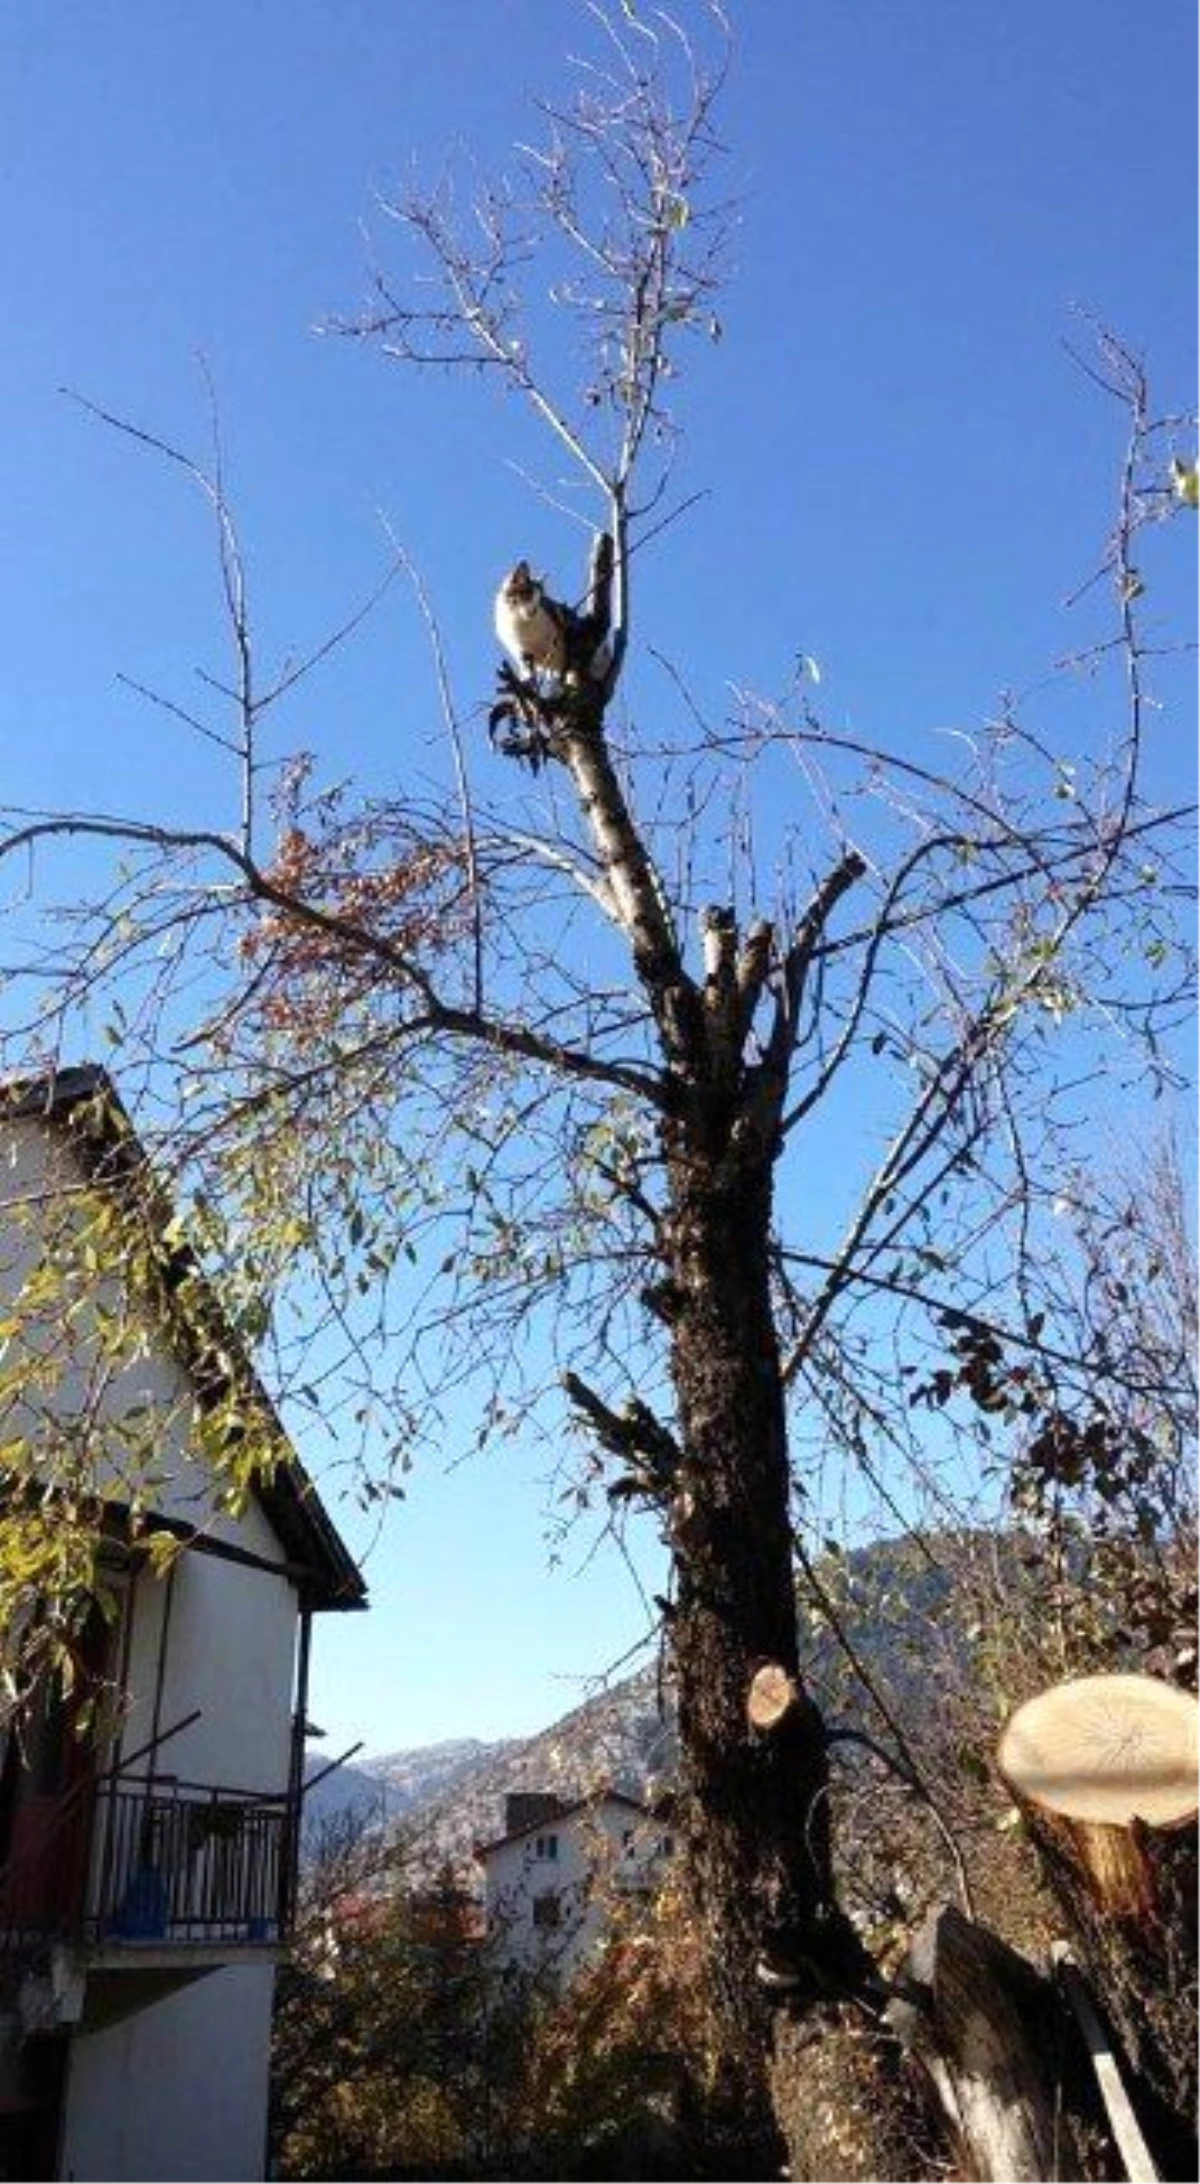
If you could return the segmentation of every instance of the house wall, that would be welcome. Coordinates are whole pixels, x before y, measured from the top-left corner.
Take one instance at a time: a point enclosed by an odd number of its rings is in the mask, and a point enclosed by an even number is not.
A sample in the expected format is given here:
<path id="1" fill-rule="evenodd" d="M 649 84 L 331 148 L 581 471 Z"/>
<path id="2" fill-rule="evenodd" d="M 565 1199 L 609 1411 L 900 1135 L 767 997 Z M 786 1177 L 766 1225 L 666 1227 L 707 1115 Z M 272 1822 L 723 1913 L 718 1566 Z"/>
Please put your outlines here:
<path id="1" fill-rule="evenodd" d="M 661 1827 L 634 1806 L 606 1797 L 488 1848 L 485 1860 L 485 1897 L 489 1937 L 499 1961 L 523 1970 L 548 1970 L 568 1978 L 603 1941 L 619 1908 L 649 1895 L 661 1875 Z M 558 1924 L 538 1924 L 534 1908 L 539 1898 L 553 1895 L 559 1900 Z M 552 1838 L 558 1855 L 547 1855 Z"/>
<path id="2" fill-rule="evenodd" d="M 28 1400 L 6 1408 L 7 1431 L 35 1434 L 47 1415 L 125 1431 L 94 1432 L 91 1439 L 92 1484 L 100 1488 L 161 1487 L 172 1500 L 178 1491 L 169 1479 L 173 1460 L 187 1457 L 188 1432 L 194 1413 L 193 1394 L 153 1328 L 129 1304 L 120 1264 L 84 1268 L 75 1262 L 81 1236 L 87 1234 L 89 1184 L 69 1148 L 56 1133 L 31 1120 L 6 1125 L 0 1143 L 0 1303 L 21 1299 L 20 1350 Z M 182 1484 L 184 1494 L 204 1491 L 199 1474 Z M 31 1274 L 38 1282 L 39 1268 L 45 1270 L 34 1295 L 20 1293 Z M 100 1338 L 99 1315 L 105 1314 L 107 1333 Z"/>
<path id="3" fill-rule="evenodd" d="M 75 2036 L 71 2044 L 59 2175 L 78 2180 L 214 2180 L 262 2178 L 265 2170 L 266 2092 L 274 1972 L 268 1964 L 216 1970 L 157 2004 L 103 2030 Z"/>
<path id="4" fill-rule="evenodd" d="M 135 1753 L 199 1708 L 201 1718 L 132 1764 L 131 1774 L 157 1773 L 229 1789 L 281 1795 L 288 1787 L 289 1743 L 297 1616 L 296 1593 L 287 1579 L 190 1552 L 182 1554 L 168 1578 L 139 1577 L 133 1589 L 126 1714 L 112 1761 L 119 1764 L 121 1753 Z"/>
<path id="5" fill-rule="evenodd" d="M 90 1422 L 90 1486 L 114 1499 L 130 1500 L 136 1490 L 147 1507 L 263 1552 L 279 1555 L 278 1544 L 265 1517 L 253 1505 L 237 1520 L 214 1509 L 214 1479 L 193 1453 L 198 1410 L 194 1387 L 162 1331 L 128 1296 L 119 1264 L 88 1271 L 83 1282 L 49 1282 L 43 1295 L 22 1307 L 19 1340 L 28 1395 L 22 1404 L 6 1389 L 5 1432 L 35 1435 L 47 1417 Z M 95 1192 L 62 1139 L 34 1121 L 19 1121 L 0 1128 L 0 1310 L 14 1302 L 38 1262 L 68 1261 L 86 1224 L 87 1196 Z M 100 1314 L 106 1315 L 106 1334 L 99 1334 Z"/>
<path id="6" fill-rule="evenodd" d="M 59 2175 L 78 2179 L 254 2179 L 263 2176 L 274 1965 L 262 1960 L 210 1971 L 102 2029 L 71 2031 Z M 278 1795 L 287 1789 L 298 1616 L 297 1591 L 288 1577 L 185 1551 L 165 1578 L 141 1567 L 126 1587 L 127 1628 L 114 1643 L 112 1669 L 127 1689 L 103 1763 L 111 1766 L 196 1709 L 198 1720 L 131 1767 L 230 1790 Z M 58 1311 L 51 1281 L 41 1320 L 22 1326 L 21 1340 L 32 1355 L 27 1398 L 6 1408 L 5 1431 L 36 1436 L 48 1415 L 108 1421 L 96 1444 L 95 1487 L 125 1501 L 136 1487 L 150 1507 L 277 1563 L 286 1555 L 267 1518 L 253 1498 L 237 1517 L 215 1508 L 211 1478 L 190 1453 L 196 1401 L 190 1381 L 156 1325 L 138 1326 L 117 1373 L 110 1372 L 86 1308 Z M 0 1313 L 40 1258 L 53 1261 L 57 1223 L 71 1220 L 71 1189 L 80 1180 L 67 1149 L 35 1122 L 0 1131 Z M 96 1277 L 100 1309 L 120 1316 L 127 1308 L 118 1266 Z M 122 1423 L 132 1411 L 142 1448 L 129 1461 Z M 93 1874 L 98 1875 L 104 1846 L 93 1845 Z"/>
<path id="7" fill-rule="evenodd" d="M 198 1707 L 202 1718 L 134 1767 L 230 1788 L 279 1793 L 287 1787 L 297 1596 L 288 1578 L 186 1553 L 169 1580 L 140 1574 L 132 1590 L 127 1682 L 132 1697 L 117 1748 L 130 1753 Z M 116 1372 L 110 1372 L 87 1310 L 73 1310 L 68 1322 L 55 1313 L 52 1289 L 40 1325 L 22 1326 L 21 1339 L 45 1360 L 25 1417 L 8 1413 L 4 1430 L 36 1434 L 45 1415 L 96 1417 L 96 1486 L 123 1500 L 138 1488 L 152 1508 L 278 1563 L 284 1551 L 260 1507 L 253 1501 L 236 1517 L 214 1507 L 213 1479 L 191 1454 L 196 1399 L 189 1378 L 158 1329 L 145 1324 Z M 43 1246 L 51 1254 L 62 1222 L 71 1222 L 82 1175 L 65 1143 L 30 1119 L 8 1125 L 0 1149 L 0 1230 L 0 1306 L 16 1294 Z M 118 1267 L 96 1277 L 99 1308 L 119 1318 L 127 1308 Z M 132 1412 L 149 1452 L 129 1457 L 120 1422 Z"/>

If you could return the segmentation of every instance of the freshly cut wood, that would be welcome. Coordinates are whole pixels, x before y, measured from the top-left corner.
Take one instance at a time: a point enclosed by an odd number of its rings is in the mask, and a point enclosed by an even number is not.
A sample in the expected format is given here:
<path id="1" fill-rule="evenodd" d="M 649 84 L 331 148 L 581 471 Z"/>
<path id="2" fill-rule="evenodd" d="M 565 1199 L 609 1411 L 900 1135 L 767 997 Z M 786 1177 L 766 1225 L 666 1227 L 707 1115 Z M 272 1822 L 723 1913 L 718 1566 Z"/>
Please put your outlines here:
<path id="1" fill-rule="evenodd" d="M 776 1662 L 768 1662 L 759 1667 L 751 1681 L 747 1698 L 747 1715 L 752 1725 L 766 1732 L 775 1729 L 800 1702 L 803 1695 L 798 1681 Z"/>
<path id="2" fill-rule="evenodd" d="M 1193 1696 L 1145 1675 L 1088 1677 L 1056 1687 L 1018 1709 L 1001 1736 L 997 1764 L 1017 1803 L 1097 1999 L 1116 2036 L 1133 2104 L 1161 2173 L 1172 2177 L 1196 2174 L 1197 2026 L 1196 1990 L 1197 1734 L 1200 1710 Z"/>
<path id="3" fill-rule="evenodd" d="M 1177 1826 L 1197 1814 L 1198 1706 L 1194 1696 L 1146 1675 L 1096 1675 L 1060 1684 L 1020 1706 L 1003 1731 L 998 1756 L 1001 1774 L 1019 1796 L 1071 1820 L 1127 1828 L 1137 1821 L 1153 1827 Z"/>

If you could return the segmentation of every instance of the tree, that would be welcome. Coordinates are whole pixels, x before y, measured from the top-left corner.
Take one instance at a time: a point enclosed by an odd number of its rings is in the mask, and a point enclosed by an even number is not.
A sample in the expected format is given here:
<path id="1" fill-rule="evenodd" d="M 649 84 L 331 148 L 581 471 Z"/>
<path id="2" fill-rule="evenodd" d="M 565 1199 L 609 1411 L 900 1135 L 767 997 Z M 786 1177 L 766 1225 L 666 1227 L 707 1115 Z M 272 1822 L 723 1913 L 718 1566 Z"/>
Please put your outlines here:
<path id="1" fill-rule="evenodd" d="M 356 1815 L 327 1827 L 310 1847 L 302 1876 L 294 1949 L 280 1976 L 273 2040 L 271 2132 L 274 2159 L 287 2176 L 501 2174 L 509 2144 L 506 2112 L 531 2027 L 529 1998 L 505 1989 L 475 1931 L 475 1906 L 449 1873 L 422 1880 L 407 1844 L 385 1838 Z"/>
<path id="2" fill-rule="evenodd" d="M 493 716 L 497 755 L 468 761 L 432 604 L 398 546 L 428 629 L 449 754 L 447 787 L 378 798 L 318 786 L 301 760 L 277 789 L 273 843 L 263 809 L 262 719 L 336 640 L 264 682 L 219 443 L 208 466 L 127 424 L 199 485 L 214 511 L 233 665 L 221 729 L 238 777 L 230 832 L 66 812 L 14 819 L 3 855 L 32 861 L 40 890 L 56 851 L 119 844 L 125 863 L 56 943 L 53 1003 L 38 986 L 32 1044 L 104 989 L 124 1069 L 148 1062 L 173 1111 L 158 1156 L 195 1189 L 194 1216 L 238 1324 L 314 1418 L 330 1405 L 300 1361 L 314 1350 L 365 1437 L 389 1400 L 400 1460 L 449 1392 L 479 1391 L 482 1439 L 549 1415 L 542 1330 L 586 1445 L 577 1496 L 651 1510 L 672 1550 L 665 1630 L 679 1708 L 686 1863 L 724 2032 L 729 2110 L 746 2174 L 773 2174 L 780 2158 L 764 2068 L 769 1996 L 798 2011 L 880 2002 L 876 1969 L 837 1899 L 823 1721 L 799 1679 L 795 1596 L 813 1585 L 811 1440 L 848 1443 L 897 1506 L 886 1356 L 898 1312 L 939 1341 L 946 1313 L 1050 1355 L 1059 1331 L 1025 1301 L 1079 1091 L 1115 1015 L 1151 1075 L 1188 989 L 1164 940 L 1175 882 L 1173 821 L 1142 798 L 1148 659 L 1140 618 L 1152 529 L 1187 505 L 1171 480 L 1183 425 L 1155 417 L 1137 359 L 1104 335 L 1094 371 L 1127 424 L 1116 517 L 1100 573 L 1112 618 L 1077 657 L 1121 675 L 1123 726 L 1101 749 L 1065 757 L 1007 703 L 951 774 L 820 724 L 806 662 L 782 701 L 747 700 L 716 724 L 672 669 L 681 728 L 641 728 L 631 612 L 636 557 L 674 521 L 672 386 L 696 340 L 711 340 L 728 221 L 713 193 L 725 36 L 718 11 L 700 8 L 693 36 L 669 19 L 593 11 L 598 45 L 573 102 L 541 108 L 543 134 L 512 182 L 484 188 L 461 224 L 448 186 L 391 208 L 421 262 L 415 286 L 379 272 L 369 308 L 345 330 L 411 367 L 474 372 L 529 408 L 573 468 L 592 545 L 561 667 L 508 668 Z M 756 871 L 749 813 L 793 808 L 799 784 L 805 810 Z M 794 1694 L 771 1726 L 750 1720 L 747 1695 L 765 1663 Z M 835 1142 L 845 1174 L 817 1233 L 808 1186 Z M 880 1148 L 855 1168 L 830 1119 L 861 1111 Z M 526 769 L 529 818 L 479 790 Z M 545 311 L 521 291 L 533 262 Z"/>
<path id="3" fill-rule="evenodd" d="M 614 2173 L 700 2177 L 721 2173 L 707 2115 L 716 2053 L 695 1968 L 693 1942 L 677 1905 L 660 1901 L 650 1922 L 614 1898 L 606 1942 L 563 1990 L 552 1966 L 518 1968 L 480 1932 L 479 1907 L 450 1870 L 422 1873 L 419 1849 L 350 1815 L 326 1827 L 311 1841 L 302 1879 L 295 1947 L 281 1974 L 273 2050 L 272 2144 L 276 2165 L 286 2176 L 421 2175 L 570 2178 Z"/>
<path id="4" fill-rule="evenodd" d="M 1196 2058 L 1194 1765 L 1184 1745 L 1181 1786 L 1169 1780 L 1170 1738 L 1157 1733 L 1159 1716 L 1195 1735 L 1194 1698 L 1196 1679 L 1196 1275 L 1179 1147 L 1165 1136 L 1086 1176 L 1063 1179 L 1072 1246 L 1064 1259 L 1046 1257 L 1036 1275 L 1061 1327 L 1073 1325 L 1073 1360 L 1031 1362 L 984 1335 L 959 1328 L 954 1338 L 955 1392 L 990 1415 L 993 1427 L 1016 1444 L 1008 1476 L 1015 1524 L 988 1576 L 983 1554 L 964 1558 L 961 1624 L 980 1639 L 977 1702 L 989 1714 L 978 1743 L 991 1744 L 996 1714 L 1012 1715 L 998 1756 L 1043 1876 L 1042 1903 L 1075 1941 L 1120 2050 L 1138 2116 L 1164 2174 L 1195 2165 Z M 1062 1774 L 1089 1784 L 1086 1738 L 1111 1717 L 1122 1723 L 1108 1745 L 1159 1745 L 1155 1786 L 1133 1778 L 1120 1786 L 1110 1824 L 1089 1830 L 1042 1806 L 1037 1782 L 1026 1792 L 1021 1724 L 1045 1724 Z"/>
<path id="5" fill-rule="evenodd" d="M 1008 1702 L 1082 1671 L 1142 1668 L 1194 1692 L 1196 1685 L 1196 1271 L 1180 1148 L 1172 1137 L 1120 1159 L 1110 1174 L 1099 1163 L 1061 1178 L 1065 1252 L 1045 1255 L 1032 1273 L 1041 1305 L 1070 1339 L 1061 1355 L 1036 1358 L 949 1314 L 946 1358 L 916 1395 L 933 1403 L 966 1402 L 1009 1444 L 1006 1467 L 1021 1573 L 976 1571 L 974 1602 L 965 1620 L 987 1623 L 1000 1644 Z"/>

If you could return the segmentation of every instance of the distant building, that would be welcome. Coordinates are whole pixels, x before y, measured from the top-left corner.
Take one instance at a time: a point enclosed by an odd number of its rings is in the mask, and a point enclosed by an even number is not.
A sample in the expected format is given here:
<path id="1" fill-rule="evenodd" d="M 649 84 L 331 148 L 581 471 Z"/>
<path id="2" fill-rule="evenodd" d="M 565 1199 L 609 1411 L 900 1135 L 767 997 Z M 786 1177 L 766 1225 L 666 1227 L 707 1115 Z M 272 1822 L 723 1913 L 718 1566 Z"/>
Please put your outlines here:
<path id="1" fill-rule="evenodd" d="M 112 1086 L 100 1071 L 77 1070 L 0 1092 L 0 1311 L 9 1344 L 28 1344 L 29 1375 L 7 1373 L 8 1400 L 0 1437 L 19 1460 L 0 1475 L 0 1493 L 54 1494 L 37 1475 L 39 1435 L 85 1431 L 100 1346 L 88 1309 L 139 1321 L 132 1360 L 106 1392 L 107 1425 L 158 1438 L 152 1493 L 136 1516 L 97 1456 L 107 1614 L 93 1611 L 79 1638 L 72 1689 L 41 1680 L 0 1722 L 0 2177 L 94 2179 L 251 2179 L 264 2175 L 269 2046 L 275 1966 L 287 1944 L 293 1899 L 312 1614 L 366 1605 L 361 1577 L 299 1464 L 282 1461 L 235 1519 L 215 1508 L 213 1478 L 193 1446 L 198 1422 L 232 1397 L 266 1447 L 290 1454 L 281 1425 L 175 1228 L 164 1242 L 161 1310 L 130 1294 L 120 1264 L 96 1266 L 93 1305 L 31 1324 L 12 1308 L 41 1264 L 51 1273 L 72 1210 L 147 1183 L 146 1160 Z M 148 1549 L 166 1534 L 182 1549 L 159 1575 Z"/>
<path id="2" fill-rule="evenodd" d="M 569 1803 L 549 1793 L 513 1793 L 505 1799 L 504 1834 L 475 1850 L 483 1869 L 487 1938 L 499 1963 L 526 1972 L 544 1972 L 568 1980 L 623 1921 L 648 1909 L 663 1881 L 675 1846 L 668 1825 L 638 1800 L 607 1788 Z"/>

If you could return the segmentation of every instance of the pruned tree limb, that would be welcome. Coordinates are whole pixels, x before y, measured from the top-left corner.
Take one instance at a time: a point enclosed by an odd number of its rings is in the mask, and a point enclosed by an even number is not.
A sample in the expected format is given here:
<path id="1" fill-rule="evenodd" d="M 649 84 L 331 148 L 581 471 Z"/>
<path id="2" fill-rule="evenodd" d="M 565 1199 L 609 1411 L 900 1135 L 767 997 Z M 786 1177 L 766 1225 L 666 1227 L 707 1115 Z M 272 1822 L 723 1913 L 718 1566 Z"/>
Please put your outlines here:
<path id="1" fill-rule="evenodd" d="M 613 1410 L 575 1371 L 565 1371 L 561 1380 L 567 1396 L 587 1422 L 605 1451 L 625 1461 L 641 1461 L 654 1484 L 664 1491 L 672 1485 L 678 1473 L 683 1454 L 676 1439 L 640 1398 L 631 1398 L 619 1411 Z"/>

